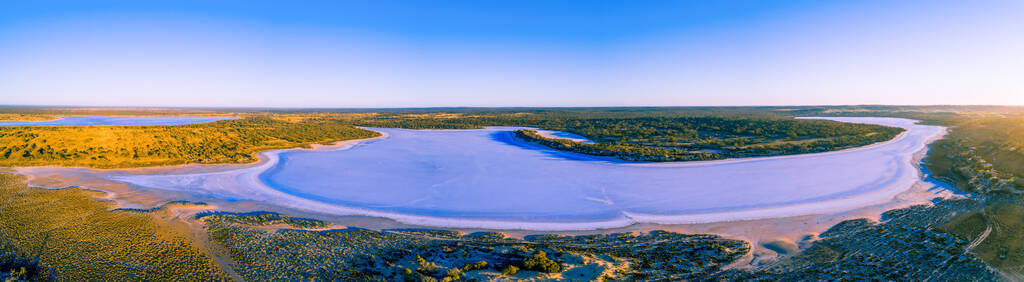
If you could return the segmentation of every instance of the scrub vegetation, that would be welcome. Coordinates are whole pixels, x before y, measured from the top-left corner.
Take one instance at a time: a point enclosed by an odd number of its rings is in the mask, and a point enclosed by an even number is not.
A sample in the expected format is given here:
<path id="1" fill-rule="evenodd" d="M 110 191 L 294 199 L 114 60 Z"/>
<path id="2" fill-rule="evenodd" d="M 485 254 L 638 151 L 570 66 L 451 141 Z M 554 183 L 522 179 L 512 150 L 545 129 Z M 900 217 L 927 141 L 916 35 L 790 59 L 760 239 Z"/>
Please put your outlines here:
<path id="1" fill-rule="evenodd" d="M 943 229 L 971 242 L 971 251 L 988 263 L 996 267 L 1015 280 L 1024 279 L 1024 237 L 1019 236 L 1024 230 L 1024 174 L 1024 115 L 1013 114 L 966 117 L 956 120 L 947 138 L 936 142 L 926 161 L 927 168 L 933 173 L 935 178 L 940 179 L 963 191 L 971 193 L 972 197 L 986 204 L 978 208 L 959 214 L 947 223 Z"/>
<path id="2" fill-rule="evenodd" d="M 297 228 L 315 229 L 328 227 L 330 225 L 322 221 L 307 219 L 290 217 L 276 213 L 262 212 L 258 212 L 242 214 L 218 212 L 204 212 L 197 214 L 196 218 L 199 219 L 206 217 L 212 217 L 219 222 L 253 226 L 262 226 L 285 225 Z"/>
<path id="3" fill-rule="evenodd" d="M 28 114 L 18 113 L 0 113 L 0 121 L 47 121 L 57 119 L 53 116 Z"/>
<path id="4" fill-rule="evenodd" d="M 929 123 L 947 126 L 951 129 L 945 138 L 933 143 L 924 163 L 931 176 L 967 194 L 965 199 L 936 200 L 934 204 L 889 211 L 883 215 L 883 222 L 875 223 L 862 219 L 843 222 L 821 235 L 819 239 L 798 254 L 765 264 L 752 271 L 734 270 L 718 274 L 721 280 L 787 280 L 798 279 L 821 280 L 853 280 L 872 279 L 895 280 L 1007 280 L 1018 281 L 1024 279 L 1024 236 L 1024 186 L 1020 179 L 1024 172 L 1024 116 L 1021 107 L 975 107 L 941 106 L 937 107 L 878 107 L 846 108 L 829 114 L 845 116 L 893 116 L 919 119 Z"/>
<path id="5" fill-rule="evenodd" d="M 241 112 L 171 111 L 162 114 L 242 115 L 246 118 L 191 125 L 157 126 L 27 127 L 0 127 L 0 166 L 37 166 L 48 165 L 117 168 L 183 164 L 247 163 L 256 161 L 258 152 L 264 150 L 300 147 L 312 144 L 373 137 L 378 134 L 354 126 L 436 129 L 480 128 L 486 126 L 523 126 L 576 133 L 596 143 L 586 144 L 559 139 L 548 139 L 521 131 L 518 136 L 553 148 L 600 156 L 610 156 L 632 161 L 683 161 L 782 155 L 831 151 L 893 139 L 902 129 L 875 125 L 853 124 L 829 121 L 792 119 L 788 112 L 773 108 L 583 108 L 579 109 L 452 109 L 367 111 Z M 18 113 L 9 108 L 1 108 L 0 114 L 42 117 L 73 114 L 118 115 L 139 115 L 153 111 L 136 109 L 26 109 Z"/>
<path id="6" fill-rule="evenodd" d="M 984 193 L 996 192 L 1001 193 L 1020 194 L 1024 184 L 1024 116 L 1008 116 L 1004 117 L 985 117 L 965 119 L 955 124 L 948 137 L 933 144 L 934 153 L 927 159 L 928 168 L 938 178 L 946 180 L 961 189 L 969 192 Z"/>
<path id="7" fill-rule="evenodd" d="M 468 234 L 439 230 L 390 230 L 378 231 L 354 228 L 320 231 L 303 230 L 297 226 L 276 230 L 254 228 L 267 225 L 255 217 L 239 221 L 244 215 L 219 214 L 203 217 L 212 240 L 226 248 L 236 263 L 238 273 L 247 280 L 372 280 L 395 281 L 435 281 L 516 279 L 637 280 L 669 280 L 694 279 L 720 270 L 723 266 L 740 258 L 749 250 L 749 243 L 708 235 L 690 235 L 661 231 L 579 236 L 562 236 L 550 235 L 528 236 L 525 240 L 508 238 L 499 233 L 480 233 Z"/>
<path id="8" fill-rule="evenodd" d="M 40 266 L 37 258 L 33 257 L 29 257 L 25 255 L 12 245 L 7 238 L 0 237 L 0 280 L 5 281 L 19 281 L 38 280 L 40 272 Z"/>
<path id="9" fill-rule="evenodd" d="M 958 214 L 981 208 L 981 202 L 973 199 L 939 201 L 934 205 L 921 205 L 889 211 L 882 215 L 882 222 L 875 222 L 864 219 L 857 219 L 841 222 L 820 235 L 818 239 L 796 254 L 762 264 L 753 269 L 735 269 L 716 274 L 715 280 L 736 281 L 998 281 L 1003 277 L 969 251 L 972 241 L 942 230 L 941 226 Z"/>
<path id="10" fill-rule="evenodd" d="M 439 230 L 370 230 L 354 228 L 325 230 L 329 223 L 270 213 L 235 214 L 212 211 L 187 220 L 199 222 L 211 243 L 227 251 L 230 270 L 246 280 L 385 280 L 402 281 L 535 279 L 622 280 L 981 280 L 1024 280 L 1024 192 L 1024 118 L 1019 107 L 910 107 L 854 106 L 849 107 L 600 109 L 445 109 L 372 111 L 246 112 L 243 119 L 184 126 L 139 126 L 75 128 L 23 127 L 0 128 L 3 150 L 29 143 L 39 147 L 79 148 L 79 155 L 42 154 L 25 157 L 23 146 L 0 160 L 3 165 L 37 164 L 118 167 L 187 163 L 250 163 L 256 151 L 375 136 L 354 126 L 421 128 L 474 128 L 493 125 L 525 126 L 577 133 L 601 144 L 717 154 L 731 157 L 757 153 L 749 148 L 787 144 L 817 144 L 830 150 L 885 140 L 900 132 L 883 127 L 843 127 L 841 123 L 793 121 L 791 116 L 889 116 L 913 118 L 950 127 L 949 136 L 933 144 L 924 164 L 934 177 L 968 194 L 962 199 L 949 199 L 884 213 L 881 222 L 859 219 L 842 222 L 801 247 L 800 251 L 759 263 L 752 268 L 724 269 L 750 251 L 750 243 L 708 235 L 693 235 L 659 231 L 578 236 L 538 235 L 516 240 L 497 233 L 466 234 Z M 6 279 L 53 280 L 225 280 L 231 277 L 186 232 L 154 215 L 166 210 L 115 210 L 95 192 L 79 189 L 45 190 L 26 187 L 22 177 L 0 174 L 0 277 Z M 537 136 L 525 136 L 561 149 L 571 150 L 579 144 Z M 688 120 L 718 125 L 718 131 L 703 129 L 690 136 Z M 121 149 L 137 148 L 151 155 L 123 154 Z M 784 149 L 770 149 L 762 154 L 785 154 Z M 664 122 L 679 122 L 671 132 Z M 772 128 L 753 132 L 746 126 Z M 829 147 L 814 142 L 833 140 Z M 50 115 L 44 111 L 25 114 Z"/>
<path id="11" fill-rule="evenodd" d="M 877 125 L 855 124 L 821 120 L 794 119 L 775 111 L 749 107 L 744 111 L 733 109 L 717 114 L 702 108 L 657 108 L 644 110 L 611 108 L 605 109 L 520 110 L 410 112 L 391 112 L 356 120 L 357 124 L 375 127 L 392 127 L 422 129 L 453 129 L 480 128 L 486 126 L 519 126 L 561 131 L 577 134 L 595 142 L 595 144 L 580 143 L 564 139 L 546 138 L 528 130 L 517 131 L 516 135 L 523 139 L 557 149 L 599 156 L 611 156 L 630 161 L 684 161 L 783 155 L 832 151 L 889 140 L 901 133 L 902 129 Z"/>
<path id="12" fill-rule="evenodd" d="M 1024 138 L 1024 124 L 1020 107 L 943 106 L 931 107 L 899 107 L 870 106 L 866 107 L 847 107 L 818 110 L 803 115 L 874 116 L 892 116 L 918 119 L 928 123 L 948 126 L 950 131 L 946 138 L 933 143 L 925 161 L 925 166 L 933 177 L 969 194 L 959 199 L 935 199 L 934 204 L 887 211 L 880 222 L 858 219 L 841 222 L 830 229 L 798 253 L 762 263 L 753 269 L 735 269 L 715 274 L 715 280 L 867 280 L 1018 281 L 1024 278 L 1024 240 L 1020 235 L 1024 230 L 1024 200 L 1021 196 L 1022 187 L 1019 178 L 1024 157 L 1017 148 Z"/>
<path id="13" fill-rule="evenodd" d="M 0 166 L 41 166 L 45 165 L 78 166 L 100 168 L 116 168 L 184 164 L 247 163 L 257 161 L 258 152 L 266 150 L 298 147 L 344 140 L 375 137 L 378 133 L 357 128 L 338 120 L 318 119 L 305 119 L 295 122 L 263 116 L 255 116 L 246 118 L 199 124 L 167 126 L 101 126 L 79 127 L 0 127 Z"/>
<path id="14" fill-rule="evenodd" d="M 194 246 L 191 240 L 180 230 L 148 213 L 121 211 L 110 211 L 112 203 L 94 199 L 96 192 L 73 188 L 58 190 L 47 190 L 27 187 L 23 177 L 0 173 L 0 260 L 0 270 L 9 270 L 30 279 L 72 281 L 147 280 L 227 280 L 228 278 L 204 251 Z"/>

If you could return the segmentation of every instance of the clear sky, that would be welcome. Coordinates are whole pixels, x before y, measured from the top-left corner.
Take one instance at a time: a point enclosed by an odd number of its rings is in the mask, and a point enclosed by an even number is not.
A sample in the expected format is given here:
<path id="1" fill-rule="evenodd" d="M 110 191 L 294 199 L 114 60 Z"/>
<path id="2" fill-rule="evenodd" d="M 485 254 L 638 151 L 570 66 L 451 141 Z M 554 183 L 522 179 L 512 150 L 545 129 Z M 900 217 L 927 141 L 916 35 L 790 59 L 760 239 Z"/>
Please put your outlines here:
<path id="1" fill-rule="evenodd" d="M 898 104 L 1024 104 L 1024 0 L 785 1 L 781 0 L 739 1 L 275 1 L 40 1 L 0 1 L 0 104 L 126 106 L 414 107 L 455 106 L 616 106 Z"/>

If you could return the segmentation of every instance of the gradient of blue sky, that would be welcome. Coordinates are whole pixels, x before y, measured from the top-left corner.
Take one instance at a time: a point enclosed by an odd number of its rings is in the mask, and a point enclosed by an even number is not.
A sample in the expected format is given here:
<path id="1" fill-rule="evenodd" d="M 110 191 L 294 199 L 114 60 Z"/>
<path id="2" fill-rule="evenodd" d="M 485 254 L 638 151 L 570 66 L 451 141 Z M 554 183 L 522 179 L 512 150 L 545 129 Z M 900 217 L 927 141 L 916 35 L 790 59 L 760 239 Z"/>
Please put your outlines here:
<path id="1" fill-rule="evenodd" d="M 0 104 L 143 106 L 401 107 L 445 106 L 800 105 L 825 104 L 1024 104 L 1024 1 L 872 1 L 779 1 L 208 1 L 0 1 Z"/>

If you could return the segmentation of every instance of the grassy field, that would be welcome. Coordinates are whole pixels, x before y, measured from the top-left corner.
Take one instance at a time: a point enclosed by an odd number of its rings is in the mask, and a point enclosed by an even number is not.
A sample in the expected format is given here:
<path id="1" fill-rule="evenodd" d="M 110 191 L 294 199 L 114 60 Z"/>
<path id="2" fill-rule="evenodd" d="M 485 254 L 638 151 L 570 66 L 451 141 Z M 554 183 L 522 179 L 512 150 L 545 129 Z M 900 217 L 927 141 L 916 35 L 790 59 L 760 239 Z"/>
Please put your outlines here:
<path id="1" fill-rule="evenodd" d="M 289 121 L 268 117 L 258 116 L 241 119 L 190 125 L 164 126 L 59 127 L 0 127 L 0 166 L 35 166 L 50 165 L 107 168 L 135 167 L 195 163 L 204 164 L 227 163 L 249 163 L 257 160 L 257 153 L 264 150 L 300 147 L 314 144 L 378 136 L 375 132 L 359 129 L 337 120 L 307 118 L 296 121 Z"/>
<path id="2" fill-rule="evenodd" d="M 191 240 L 179 229 L 147 213 L 120 211 L 109 211 L 111 204 L 94 199 L 96 193 L 79 189 L 49 190 L 30 188 L 25 185 L 23 177 L 0 173 L 0 240 L 11 245 L 24 257 L 38 258 L 41 270 L 38 277 L 44 280 L 108 281 L 113 280 L 225 280 L 229 279 L 204 251 L 194 246 Z"/>
<path id="3" fill-rule="evenodd" d="M 980 210 L 960 215 L 944 227 L 950 231 L 977 243 L 971 251 L 990 264 L 1011 274 L 1019 276 L 1024 271 L 1024 239 L 1020 238 L 1024 231 L 1024 206 L 1017 202 L 993 201 Z"/>
<path id="4" fill-rule="evenodd" d="M 12 113 L 0 113 L 0 121 L 47 121 L 56 119 L 56 116 L 34 114 Z"/>

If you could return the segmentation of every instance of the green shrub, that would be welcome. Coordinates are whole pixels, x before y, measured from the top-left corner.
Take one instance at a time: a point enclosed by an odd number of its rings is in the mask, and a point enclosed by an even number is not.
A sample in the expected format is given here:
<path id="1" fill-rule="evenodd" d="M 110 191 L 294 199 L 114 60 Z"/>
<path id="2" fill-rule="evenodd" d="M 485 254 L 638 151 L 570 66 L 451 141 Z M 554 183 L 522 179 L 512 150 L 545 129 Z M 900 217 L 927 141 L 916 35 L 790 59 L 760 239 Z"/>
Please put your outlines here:
<path id="1" fill-rule="evenodd" d="M 523 264 L 525 269 L 532 270 L 549 273 L 561 273 L 561 266 L 556 262 L 548 258 L 545 252 L 541 250 L 537 250 L 531 257 L 524 259 Z"/>
<path id="2" fill-rule="evenodd" d="M 464 271 L 478 270 L 487 268 L 488 265 L 486 261 L 477 261 L 477 262 L 470 264 L 465 265 L 463 268 Z"/>
<path id="3" fill-rule="evenodd" d="M 501 273 L 504 275 L 514 275 L 519 272 L 519 268 L 513 265 L 510 265 L 503 269 L 502 269 Z"/>

